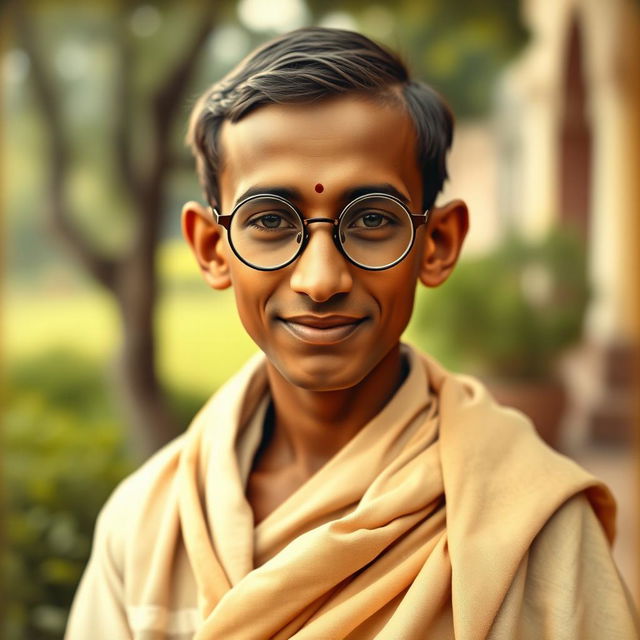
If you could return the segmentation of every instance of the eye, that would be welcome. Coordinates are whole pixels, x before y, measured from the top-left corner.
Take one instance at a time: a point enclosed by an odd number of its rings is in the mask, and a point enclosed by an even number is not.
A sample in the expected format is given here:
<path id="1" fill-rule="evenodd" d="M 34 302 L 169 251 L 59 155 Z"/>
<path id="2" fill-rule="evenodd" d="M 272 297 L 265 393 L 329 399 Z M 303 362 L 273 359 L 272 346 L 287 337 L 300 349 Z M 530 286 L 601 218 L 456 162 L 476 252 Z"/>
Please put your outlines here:
<path id="1" fill-rule="evenodd" d="M 363 211 L 356 216 L 349 226 L 353 228 L 359 228 L 378 229 L 390 224 L 394 221 L 389 216 L 382 212 L 376 211 Z"/>
<path id="2" fill-rule="evenodd" d="M 283 216 L 277 213 L 263 213 L 262 215 L 256 216 L 249 220 L 249 226 L 256 229 L 263 230 L 280 230 L 294 228 L 290 221 Z"/>

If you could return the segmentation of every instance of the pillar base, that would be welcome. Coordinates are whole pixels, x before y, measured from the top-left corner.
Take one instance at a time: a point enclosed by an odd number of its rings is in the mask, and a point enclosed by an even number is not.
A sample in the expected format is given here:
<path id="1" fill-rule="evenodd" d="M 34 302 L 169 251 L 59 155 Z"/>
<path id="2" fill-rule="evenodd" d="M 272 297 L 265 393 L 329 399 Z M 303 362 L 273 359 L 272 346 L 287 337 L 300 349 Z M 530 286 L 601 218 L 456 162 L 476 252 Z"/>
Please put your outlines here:
<path id="1" fill-rule="evenodd" d="M 638 436 L 639 398 L 639 370 L 640 360 L 638 347 L 629 344 L 614 343 L 604 346 L 602 353 L 602 373 L 600 398 L 593 406 L 588 416 L 589 439 L 593 442 L 600 445 L 631 445 Z"/>

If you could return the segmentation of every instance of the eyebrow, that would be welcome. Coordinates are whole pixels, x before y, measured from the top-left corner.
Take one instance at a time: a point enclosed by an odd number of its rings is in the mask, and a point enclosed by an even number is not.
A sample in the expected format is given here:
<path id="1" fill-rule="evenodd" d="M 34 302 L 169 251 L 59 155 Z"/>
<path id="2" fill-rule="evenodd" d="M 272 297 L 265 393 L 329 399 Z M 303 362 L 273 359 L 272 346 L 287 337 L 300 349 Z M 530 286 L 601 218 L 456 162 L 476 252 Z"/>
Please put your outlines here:
<path id="1" fill-rule="evenodd" d="M 363 185 L 350 189 L 343 193 L 342 199 L 345 205 L 350 201 L 361 196 L 373 193 L 380 193 L 396 197 L 406 205 L 408 205 L 410 201 L 409 197 L 400 191 L 395 187 L 389 183 L 382 183 L 378 184 Z"/>
<path id="2" fill-rule="evenodd" d="M 396 197 L 406 205 L 409 205 L 410 200 L 408 196 L 389 183 L 378 183 L 362 185 L 348 189 L 342 193 L 340 200 L 343 206 L 352 200 L 361 196 L 374 193 L 380 193 Z M 301 191 L 297 188 L 278 186 L 255 186 L 247 189 L 235 200 L 234 207 L 240 202 L 252 196 L 262 194 L 279 196 L 295 203 L 300 203 L 303 199 Z"/>
<path id="3" fill-rule="evenodd" d="M 234 206 L 246 199 L 255 195 L 275 195 L 298 203 L 302 198 L 301 192 L 297 188 L 283 187 L 255 186 L 249 188 L 240 195 L 235 201 Z"/>

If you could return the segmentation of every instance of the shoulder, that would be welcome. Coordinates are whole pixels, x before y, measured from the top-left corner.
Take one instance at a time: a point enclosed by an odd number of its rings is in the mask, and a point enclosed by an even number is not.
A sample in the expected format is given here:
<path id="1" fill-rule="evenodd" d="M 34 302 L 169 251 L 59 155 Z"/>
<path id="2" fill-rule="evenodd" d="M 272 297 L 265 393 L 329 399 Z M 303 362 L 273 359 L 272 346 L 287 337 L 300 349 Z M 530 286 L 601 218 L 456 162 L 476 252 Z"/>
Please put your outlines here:
<path id="1" fill-rule="evenodd" d="M 555 615 L 549 617 L 556 625 L 569 626 L 577 635 L 570 637 L 599 638 L 636 638 L 640 630 L 633 600 L 614 562 L 608 536 L 589 498 L 582 491 L 564 503 L 551 517 L 532 543 L 527 564 L 527 590 L 529 598 L 528 606 L 533 612 L 544 610 Z"/>
<path id="2" fill-rule="evenodd" d="M 590 499 L 584 492 L 580 492 L 562 504 L 547 521 L 534 539 L 516 571 L 489 635 L 494 640 L 517 637 L 526 640 L 536 640 L 544 628 L 545 638 L 579 638 L 583 640 L 599 640 L 603 638 L 614 640 L 630 640 L 640 637 L 640 628 L 633 600 L 620 575 L 613 560 L 607 535 Z"/>
<path id="3" fill-rule="evenodd" d="M 101 510 L 96 523 L 94 547 L 100 547 L 121 564 L 125 555 L 126 544 L 140 527 L 141 522 L 148 522 L 149 517 L 153 517 L 153 512 L 157 511 L 157 505 L 166 503 L 167 494 L 172 491 L 176 476 L 181 453 L 184 447 L 185 435 L 183 434 L 155 453 L 135 471 L 118 484 Z"/>
<path id="4" fill-rule="evenodd" d="M 558 554 L 558 558 L 566 558 L 572 555 L 574 559 L 582 556 L 587 557 L 591 561 L 609 560 L 611 556 L 610 545 L 602 523 L 598 518 L 589 499 L 584 492 L 580 492 L 568 500 L 557 509 L 544 526 L 533 542 L 530 555 L 534 559 L 538 559 L 544 562 L 549 556 Z"/>
<path id="5" fill-rule="evenodd" d="M 137 469 L 118 484 L 105 504 L 101 517 L 112 517 L 130 509 L 132 500 L 139 504 L 140 500 L 148 495 L 158 483 L 162 483 L 175 474 L 184 445 L 186 434 L 182 434 L 156 452 Z"/>
<path id="6" fill-rule="evenodd" d="M 100 512 L 96 525 L 91 555 L 73 602 L 65 638 L 132 638 L 128 619 L 127 608 L 139 585 L 131 582 L 129 568 L 143 557 L 151 546 L 152 536 L 157 535 L 158 527 L 153 521 L 153 509 L 162 502 L 162 495 L 171 484 L 182 447 L 182 436 L 158 452 L 137 470 L 118 485 Z"/>

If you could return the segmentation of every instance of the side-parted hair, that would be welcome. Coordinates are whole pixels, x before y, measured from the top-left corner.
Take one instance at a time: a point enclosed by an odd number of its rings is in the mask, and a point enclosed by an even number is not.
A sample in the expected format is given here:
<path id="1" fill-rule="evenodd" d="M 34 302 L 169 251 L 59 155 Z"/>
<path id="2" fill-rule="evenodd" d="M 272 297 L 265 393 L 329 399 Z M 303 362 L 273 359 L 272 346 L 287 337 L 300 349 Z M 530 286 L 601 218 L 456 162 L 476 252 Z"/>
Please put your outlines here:
<path id="1" fill-rule="evenodd" d="M 224 121 L 237 122 L 261 105 L 274 104 L 304 104 L 347 93 L 357 93 L 387 102 L 401 103 L 410 116 L 416 131 L 417 162 L 421 170 L 424 209 L 431 208 L 447 177 L 446 158 L 453 136 L 453 114 L 443 98 L 428 85 L 410 78 L 407 67 L 396 54 L 358 33 L 339 29 L 308 27 L 287 33 L 268 42 L 252 52 L 221 80 L 212 86 L 202 95 L 193 108 L 186 140 L 194 155 L 199 178 L 209 202 L 213 205 L 219 204 L 218 174 L 223 160 L 219 142 L 219 132 Z"/>

